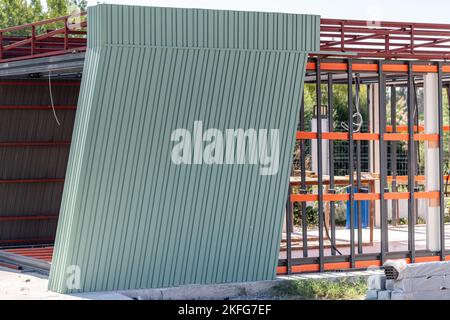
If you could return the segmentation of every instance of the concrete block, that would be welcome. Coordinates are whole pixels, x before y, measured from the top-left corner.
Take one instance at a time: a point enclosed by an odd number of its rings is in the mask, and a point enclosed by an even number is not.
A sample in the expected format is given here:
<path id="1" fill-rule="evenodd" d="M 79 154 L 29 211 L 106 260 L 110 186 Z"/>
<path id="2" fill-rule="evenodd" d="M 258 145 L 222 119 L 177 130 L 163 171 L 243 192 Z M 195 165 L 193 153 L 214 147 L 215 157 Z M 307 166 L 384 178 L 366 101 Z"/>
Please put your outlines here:
<path id="1" fill-rule="evenodd" d="M 390 267 L 394 269 L 399 274 L 407 267 L 407 263 L 406 260 L 402 259 L 398 259 L 400 260 L 388 260 L 382 265 L 386 268 L 385 271 L 386 273 L 386 269 Z"/>
<path id="2" fill-rule="evenodd" d="M 391 300 L 391 291 L 389 290 L 385 290 L 383 291 L 379 291 L 378 294 L 378 300 Z"/>
<path id="3" fill-rule="evenodd" d="M 411 293 L 407 293 L 394 291 L 392 292 L 391 293 L 391 300 L 413 300 L 413 294 Z"/>
<path id="4" fill-rule="evenodd" d="M 387 279 L 386 282 L 385 287 L 386 285 L 386 290 L 394 291 L 394 285 L 395 281 L 393 280 Z"/>
<path id="5" fill-rule="evenodd" d="M 409 293 L 394 291 L 391 294 L 391 300 L 450 300 L 450 290 L 439 290 L 435 291 L 418 291 L 413 293 L 409 292 Z"/>
<path id="6" fill-rule="evenodd" d="M 419 278 L 431 276 L 439 276 L 450 275 L 450 261 L 443 261 L 441 262 L 432 262 L 412 264 L 407 265 L 399 274 L 398 280 L 404 279 L 415 278 Z"/>
<path id="7" fill-rule="evenodd" d="M 370 290 L 385 290 L 386 288 L 386 276 L 382 275 L 373 275 L 369 277 L 367 281 L 369 291 Z"/>
<path id="8" fill-rule="evenodd" d="M 413 293 L 413 300 L 450 300 L 450 290 L 439 290 L 435 291 L 418 291 Z"/>
<path id="9" fill-rule="evenodd" d="M 380 291 L 376 290 L 368 290 L 366 294 L 366 300 L 378 300 L 378 292 Z"/>
<path id="10" fill-rule="evenodd" d="M 450 289 L 450 275 L 446 275 L 444 278 L 445 286 L 446 289 Z"/>
<path id="11" fill-rule="evenodd" d="M 438 291 L 446 288 L 446 280 L 445 282 L 446 276 L 431 276 L 429 277 L 415 278 L 411 278 L 399 280 L 394 282 L 394 291 L 406 292 L 427 291 Z"/>

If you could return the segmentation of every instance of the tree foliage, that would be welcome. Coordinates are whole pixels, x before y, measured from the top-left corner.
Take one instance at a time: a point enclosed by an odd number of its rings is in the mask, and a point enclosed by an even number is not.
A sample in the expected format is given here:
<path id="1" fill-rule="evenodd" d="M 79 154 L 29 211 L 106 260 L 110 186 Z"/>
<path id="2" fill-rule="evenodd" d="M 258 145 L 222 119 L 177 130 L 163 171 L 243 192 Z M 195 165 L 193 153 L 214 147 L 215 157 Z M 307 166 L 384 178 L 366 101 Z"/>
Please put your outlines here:
<path id="1" fill-rule="evenodd" d="M 85 11 L 87 7 L 87 0 L 46 0 L 47 10 L 44 9 L 41 0 L 0 0 L 0 28 L 4 28 L 21 25 L 46 19 L 51 18 L 68 15 L 78 11 Z"/>

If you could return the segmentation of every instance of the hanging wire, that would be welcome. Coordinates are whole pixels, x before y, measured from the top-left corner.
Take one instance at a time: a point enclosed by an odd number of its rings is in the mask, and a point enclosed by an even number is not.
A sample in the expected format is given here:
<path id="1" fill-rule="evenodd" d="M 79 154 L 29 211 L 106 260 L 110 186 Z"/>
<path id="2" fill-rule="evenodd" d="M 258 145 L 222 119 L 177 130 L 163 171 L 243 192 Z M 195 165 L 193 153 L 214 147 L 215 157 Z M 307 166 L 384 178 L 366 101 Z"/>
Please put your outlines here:
<path id="1" fill-rule="evenodd" d="M 49 71 L 48 82 L 48 83 L 51 105 L 54 117 L 58 126 L 60 126 L 60 122 L 56 113 L 56 111 L 54 105 L 52 90 L 51 77 L 51 71 Z"/>
<path id="2" fill-rule="evenodd" d="M 362 115 L 360 111 L 360 79 L 359 74 L 355 74 L 355 106 L 356 112 L 353 114 L 352 119 L 352 124 L 354 128 L 353 132 L 357 133 L 361 130 L 363 123 L 363 119 Z M 341 126 L 345 131 L 349 131 L 349 127 L 347 123 L 345 122 L 341 122 Z"/>

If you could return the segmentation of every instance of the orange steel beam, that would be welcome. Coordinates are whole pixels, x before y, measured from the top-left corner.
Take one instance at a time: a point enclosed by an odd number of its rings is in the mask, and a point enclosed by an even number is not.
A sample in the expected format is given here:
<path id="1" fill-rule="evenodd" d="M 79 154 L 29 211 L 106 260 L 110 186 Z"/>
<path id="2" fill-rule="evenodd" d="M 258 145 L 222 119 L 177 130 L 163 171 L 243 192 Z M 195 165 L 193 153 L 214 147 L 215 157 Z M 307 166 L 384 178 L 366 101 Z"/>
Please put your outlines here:
<path id="1" fill-rule="evenodd" d="M 322 135 L 322 139 L 327 140 L 348 140 L 349 136 L 347 132 L 323 132 Z M 375 133 L 353 133 L 354 140 L 369 141 L 375 141 L 379 140 L 379 134 Z M 409 135 L 404 133 L 387 133 L 383 136 L 385 141 L 409 141 Z M 439 134 L 427 134 L 419 133 L 414 135 L 414 141 L 439 141 Z M 296 140 L 310 140 L 319 138 L 317 132 L 310 132 L 298 131 L 296 134 Z"/>
<path id="2" fill-rule="evenodd" d="M 395 179 L 396 182 L 399 183 L 407 183 L 408 181 L 408 176 L 396 176 Z M 415 181 L 418 182 L 424 182 L 425 180 L 425 176 L 421 175 L 417 175 L 419 176 L 415 176 Z M 394 176 L 387 176 L 387 182 L 391 182 L 394 180 L 393 177 Z M 446 177 L 447 176 L 444 176 L 444 180 Z"/>
<path id="3" fill-rule="evenodd" d="M 324 132 L 322 134 L 324 139 L 328 138 L 330 140 L 348 140 L 348 133 L 342 132 Z M 379 133 L 354 133 L 354 140 L 356 140 L 360 137 L 368 137 L 364 139 L 359 138 L 359 140 L 379 140 Z M 304 132 L 300 131 L 296 133 L 299 140 L 300 138 L 307 139 L 317 139 L 317 133 L 311 132 Z M 403 133 L 408 132 L 408 126 L 404 125 L 401 125 L 396 127 L 396 133 Z M 419 126 L 419 129 L 417 131 L 417 126 L 414 126 L 414 131 L 421 133 L 425 131 L 423 126 Z M 389 125 L 385 127 L 387 133 L 393 133 L 393 127 Z M 443 126 L 443 132 L 450 132 L 450 126 Z M 337 137 L 333 139 L 328 137 Z M 311 134 L 308 136 L 306 135 Z"/>
<path id="4" fill-rule="evenodd" d="M 292 273 L 298 273 L 315 272 L 319 271 L 319 264 L 311 263 L 313 264 L 296 265 L 292 266 L 291 269 Z M 336 262 L 332 263 L 324 263 L 324 270 L 330 271 L 334 270 L 347 269 L 351 269 L 350 262 Z M 381 266 L 381 260 L 363 260 L 361 261 L 355 261 L 355 268 L 359 269 L 363 268 L 367 268 L 373 266 Z M 418 263 L 440 261 L 440 256 L 425 256 L 423 257 L 416 257 L 415 262 Z M 279 266 L 277 269 L 277 274 L 282 275 L 287 274 L 287 267 L 283 266 Z M 404 259 L 408 264 L 412 261 L 408 258 Z M 446 256 L 445 259 L 446 261 L 450 260 L 450 256 Z"/>
<path id="5" fill-rule="evenodd" d="M 401 126 L 397 126 L 396 131 L 398 133 L 404 132 L 408 132 L 408 126 L 404 125 L 399 125 Z M 424 132 L 425 130 L 424 126 L 419 126 L 419 130 L 417 130 L 417 126 L 414 126 L 414 131 L 417 132 Z M 393 132 L 393 130 L 392 126 L 388 125 L 387 127 L 386 125 L 386 131 L 389 132 Z M 443 126 L 443 131 L 446 132 L 450 132 L 450 126 Z"/>
<path id="6" fill-rule="evenodd" d="M 408 182 L 408 176 L 397 176 L 396 175 L 395 180 L 397 183 L 398 184 L 407 184 Z M 419 175 L 415 176 L 415 182 L 424 183 L 426 177 L 423 175 Z M 390 183 L 394 180 L 393 176 L 387 176 L 387 182 Z M 450 175 L 444 175 L 444 180 L 450 180 Z M 294 185 L 299 184 L 299 182 L 293 182 L 290 184 Z M 362 199 L 360 200 L 365 200 L 365 199 L 360 198 Z M 369 199 L 368 199 L 367 200 L 371 200 Z"/>
<path id="7" fill-rule="evenodd" d="M 299 202 L 309 202 L 318 201 L 318 194 L 293 194 L 290 198 L 292 203 Z M 328 202 L 345 201 L 349 201 L 349 194 L 340 194 L 324 193 L 323 196 L 323 201 Z M 380 193 L 354 193 L 354 201 L 373 200 L 380 200 Z M 384 200 L 405 200 L 409 199 L 409 192 L 388 192 L 390 193 L 385 193 Z M 440 191 L 429 191 L 427 192 L 414 192 L 415 198 L 420 199 L 439 199 Z"/>
<path id="8" fill-rule="evenodd" d="M 320 67 L 322 71 L 347 71 L 348 67 L 347 63 L 343 62 L 329 62 L 321 61 Z M 360 63 L 354 62 L 352 66 L 353 71 L 366 72 L 378 72 L 378 64 L 374 63 Z M 383 72 L 389 72 L 408 73 L 408 64 L 393 64 L 389 63 L 383 65 Z M 424 73 L 437 73 L 438 69 L 437 65 L 412 64 L 413 72 Z M 307 71 L 316 71 L 316 62 L 307 62 Z M 442 73 L 450 73 L 450 65 L 442 65 Z"/>

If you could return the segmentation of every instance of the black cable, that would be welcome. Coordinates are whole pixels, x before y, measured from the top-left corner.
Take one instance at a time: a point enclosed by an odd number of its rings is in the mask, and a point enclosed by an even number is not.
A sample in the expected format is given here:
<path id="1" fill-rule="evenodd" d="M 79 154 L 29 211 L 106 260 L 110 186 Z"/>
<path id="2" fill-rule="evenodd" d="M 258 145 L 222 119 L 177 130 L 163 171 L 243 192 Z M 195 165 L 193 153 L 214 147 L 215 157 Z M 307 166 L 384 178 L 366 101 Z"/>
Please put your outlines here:
<path id="1" fill-rule="evenodd" d="M 413 76 L 414 99 L 414 115 L 415 123 L 418 133 L 419 131 L 419 117 L 418 104 L 417 85 L 414 77 Z M 418 164 L 421 162 L 420 153 L 420 146 L 418 140 L 416 143 L 416 150 L 417 154 Z M 419 170 L 419 165 L 416 166 L 417 170 Z"/>
<path id="2" fill-rule="evenodd" d="M 332 248 L 340 255 L 342 255 L 342 254 L 337 248 L 331 240 L 330 234 L 327 226 L 327 223 L 324 223 L 324 226 L 326 234 L 328 238 L 329 240 L 330 238 L 330 243 Z M 325 219 L 325 213 L 324 215 L 324 221 Z"/>
<path id="3" fill-rule="evenodd" d="M 342 254 L 337 248 L 331 240 L 330 234 L 326 223 L 324 223 L 324 225 L 325 231 L 327 236 L 330 241 L 331 246 L 339 255 L 343 255 Z M 360 89 L 360 81 L 359 74 L 356 74 L 355 81 L 355 97 L 359 97 Z M 324 221 L 326 221 L 325 212 L 323 212 L 323 217 Z M 354 232 L 354 230 L 350 231 L 353 232 Z M 330 174 L 332 174 L 331 171 Z M 358 107 L 359 109 L 359 104 Z M 349 177 L 350 179 L 350 174 Z"/>

